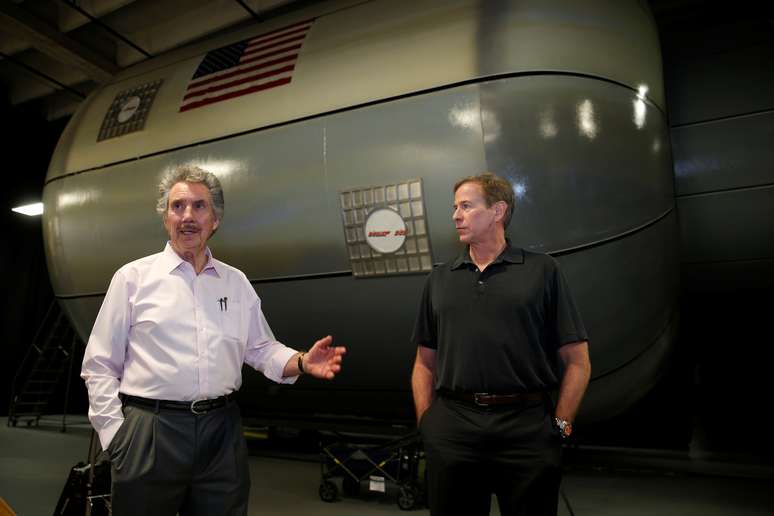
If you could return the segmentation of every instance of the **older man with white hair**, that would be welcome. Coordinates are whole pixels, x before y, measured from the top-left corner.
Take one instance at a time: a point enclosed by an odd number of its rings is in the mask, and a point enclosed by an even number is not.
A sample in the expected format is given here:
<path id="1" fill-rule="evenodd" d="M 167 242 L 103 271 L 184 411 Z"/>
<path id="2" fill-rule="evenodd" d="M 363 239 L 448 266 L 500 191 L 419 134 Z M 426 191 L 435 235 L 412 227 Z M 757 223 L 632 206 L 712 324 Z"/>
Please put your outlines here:
<path id="1" fill-rule="evenodd" d="M 157 208 L 170 238 L 162 252 L 136 260 L 120 268 L 113 277 L 88 342 L 82 369 L 90 400 L 89 418 L 112 462 L 112 515 L 246 515 L 250 483 L 247 456 L 239 409 L 232 399 L 240 386 L 243 362 L 277 383 L 293 383 L 303 372 L 330 381 L 340 370 L 345 348 L 332 346 L 332 336 L 321 338 L 306 353 L 293 350 L 275 339 L 262 311 L 260 300 L 243 272 L 215 259 L 206 243 L 222 222 L 224 211 L 223 191 L 216 176 L 195 166 L 182 166 L 168 172 L 160 182 Z"/>

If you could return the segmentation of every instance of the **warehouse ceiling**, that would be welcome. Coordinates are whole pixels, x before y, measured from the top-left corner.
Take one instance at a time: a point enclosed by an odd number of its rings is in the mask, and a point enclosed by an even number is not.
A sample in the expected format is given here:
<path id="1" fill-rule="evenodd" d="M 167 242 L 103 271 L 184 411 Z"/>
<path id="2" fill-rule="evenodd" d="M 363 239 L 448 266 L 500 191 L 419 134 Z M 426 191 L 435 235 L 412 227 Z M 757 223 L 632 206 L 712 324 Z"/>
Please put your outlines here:
<path id="1" fill-rule="evenodd" d="M 38 111 L 45 119 L 54 120 L 71 115 L 88 94 L 100 85 L 109 82 L 121 70 L 179 47 L 225 32 L 262 22 L 311 3 L 303 0 L 0 0 L 0 84 L 7 102 L 14 106 L 25 105 Z"/>
<path id="2" fill-rule="evenodd" d="M 0 101 L 32 109 L 50 122 L 71 115 L 87 95 L 101 84 L 107 83 L 121 70 L 174 49 L 212 36 L 262 22 L 314 2 L 310 0 L 0 0 L 0 97 Z M 721 12 L 711 0 L 649 0 L 663 39 L 688 34 L 685 29 L 709 23 L 726 23 L 746 10 L 736 1 L 733 14 L 726 2 Z M 767 16 L 768 25 L 772 29 L 771 18 Z"/>

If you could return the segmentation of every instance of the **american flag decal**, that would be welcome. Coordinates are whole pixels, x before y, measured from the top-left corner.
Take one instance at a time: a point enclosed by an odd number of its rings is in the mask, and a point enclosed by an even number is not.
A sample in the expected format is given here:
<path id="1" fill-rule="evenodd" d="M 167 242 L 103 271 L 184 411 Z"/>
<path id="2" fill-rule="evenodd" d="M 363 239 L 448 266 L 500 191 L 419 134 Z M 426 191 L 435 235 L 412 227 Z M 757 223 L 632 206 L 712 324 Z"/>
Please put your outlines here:
<path id="1" fill-rule="evenodd" d="M 187 88 L 179 112 L 186 111 L 245 95 L 277 87 L 290 83 L 297 59 L 305 38 L 314 21 L 310 19 L 246 40 L 207 53 L 196 70 Z"/>

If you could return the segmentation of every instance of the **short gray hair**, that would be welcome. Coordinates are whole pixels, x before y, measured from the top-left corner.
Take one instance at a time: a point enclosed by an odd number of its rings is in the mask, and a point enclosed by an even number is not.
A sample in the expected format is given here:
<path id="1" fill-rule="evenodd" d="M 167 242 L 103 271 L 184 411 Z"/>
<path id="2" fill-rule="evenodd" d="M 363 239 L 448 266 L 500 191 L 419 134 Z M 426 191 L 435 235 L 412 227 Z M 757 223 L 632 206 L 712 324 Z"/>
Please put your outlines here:
<path id="1" fill-rule="evenodd" d="M 208 188 L 212 201 L 212 205 L 217 219 L 222 221 L 224 214 L 224 197 L 222 188 L 220 182 L 216 176 L 212 173 L 193 165 L 181 165 L 168 171 L 163 175 L 158 187 L 159 195 L 157 201 L 156 209 L 157 213 L 163 217 L 168 208 L 169 192 L 174 185 L 180 182 L 199 183 L 203 184 Z"/>

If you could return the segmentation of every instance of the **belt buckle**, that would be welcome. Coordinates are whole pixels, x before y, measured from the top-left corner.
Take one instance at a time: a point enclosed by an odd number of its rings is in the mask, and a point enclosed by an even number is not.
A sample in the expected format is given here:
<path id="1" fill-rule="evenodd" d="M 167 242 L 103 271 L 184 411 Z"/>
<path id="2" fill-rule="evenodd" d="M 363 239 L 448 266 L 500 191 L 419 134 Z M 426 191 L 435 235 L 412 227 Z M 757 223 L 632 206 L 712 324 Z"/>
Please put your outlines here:
<path id="1" fill-rule="evenodd" d="M 483 393 L 474 393 L 473 396 L 474 403 L 479 406 L 486 407 L 490 406 L 490 404 L 485 402 L 480 401 L 480 398 L 486 397 L 490 395 L 490 394 L 485 392 Z"/>
<path id="2" fill-rule="evenodd" d="M 209 400 L 205 398 L 202 399 L 199 399 L 192 401 L 190 406 L 190 410 L 193 414 L 198 415 L 206 414 L 209 410 L 197 410 L 196 408 L 196 404 L 200 402 L 205 402 Z"/>

